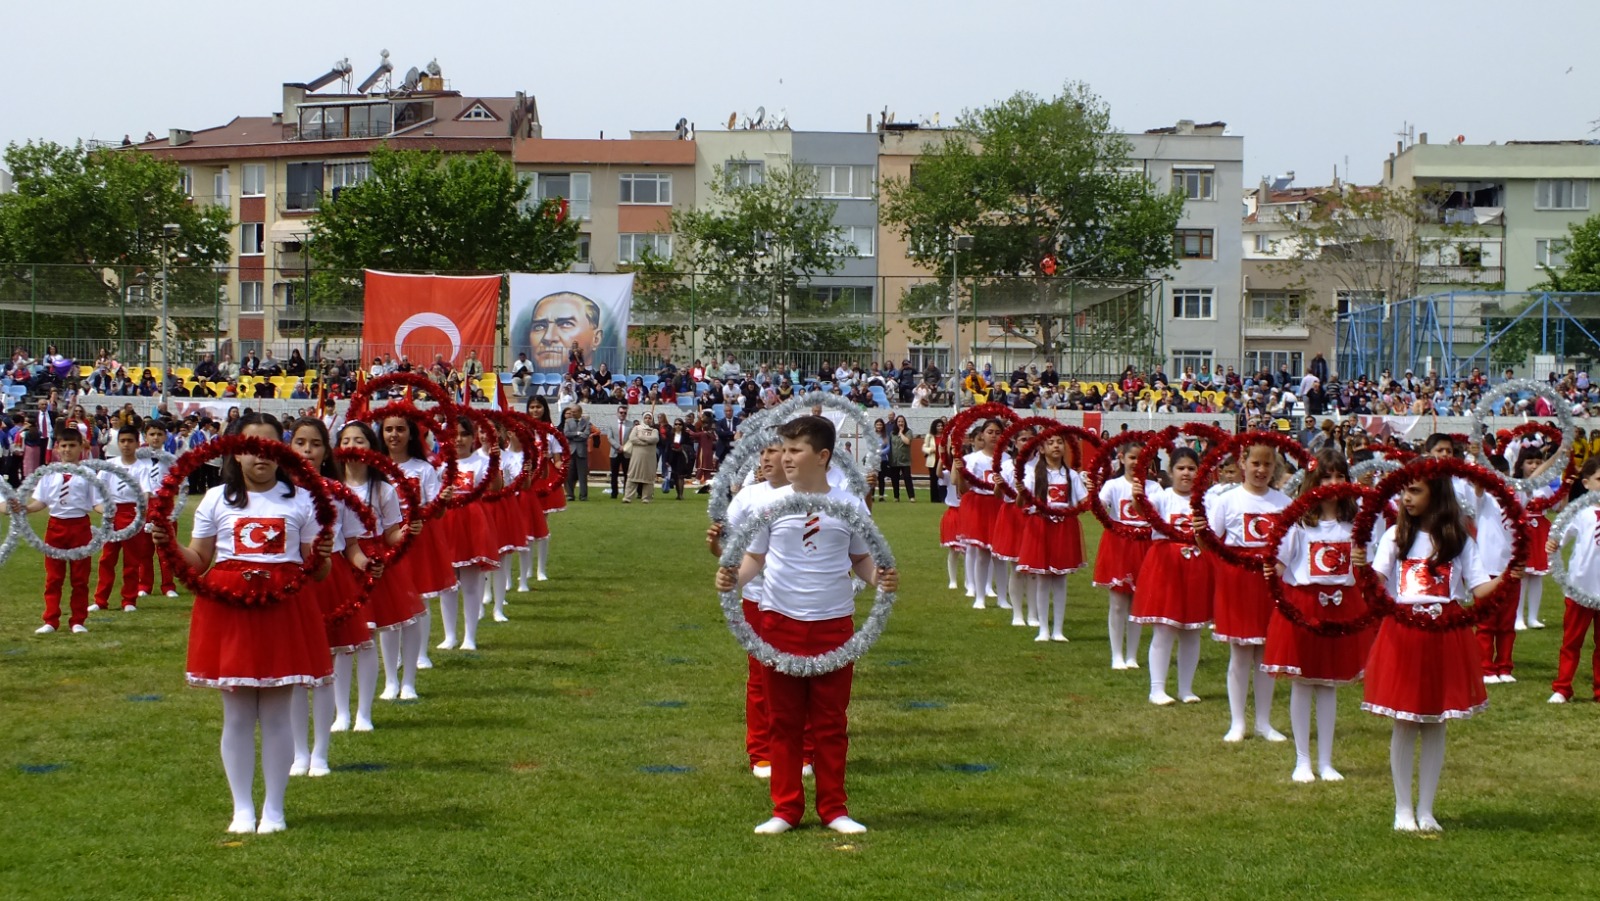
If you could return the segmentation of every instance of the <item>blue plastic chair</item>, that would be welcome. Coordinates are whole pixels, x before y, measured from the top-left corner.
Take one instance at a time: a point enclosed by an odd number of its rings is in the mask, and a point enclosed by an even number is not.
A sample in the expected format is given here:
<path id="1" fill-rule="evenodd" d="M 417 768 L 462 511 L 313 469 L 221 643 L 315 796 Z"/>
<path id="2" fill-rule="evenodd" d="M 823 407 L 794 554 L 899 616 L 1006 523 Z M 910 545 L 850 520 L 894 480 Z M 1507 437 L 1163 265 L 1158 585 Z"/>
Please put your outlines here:
<path id="1" fill-rule="evenodd" d="M 869 385 L 869 392 L 874 402 L 874 406 L 889 408 L 890 404 L 884 388 L 879 385 Z"/>

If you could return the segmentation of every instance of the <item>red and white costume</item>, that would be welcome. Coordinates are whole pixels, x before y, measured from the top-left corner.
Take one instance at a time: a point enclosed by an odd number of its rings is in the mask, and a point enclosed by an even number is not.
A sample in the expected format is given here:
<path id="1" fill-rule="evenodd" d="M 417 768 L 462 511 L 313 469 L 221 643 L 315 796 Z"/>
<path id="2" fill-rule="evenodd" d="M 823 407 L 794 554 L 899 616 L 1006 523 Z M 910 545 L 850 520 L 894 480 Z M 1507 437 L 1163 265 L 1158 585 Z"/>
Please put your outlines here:
<path id="1" fill-rule="evenodd" d="M 960 518 L 961 496 L 951 486 L 952 482 L 951 473 L 947 468 L 939 473 L 940 483 L 946 487 L 945 500 L 946 509 L 940 519 L 940 545 L 947 548 L 962 548 L 964 545 L 960 537 Z"/>
<path id="2" fill-rule="evenodd" d="M 1151 547 L 1148 539 L 1127 539 L 1108 529 L 1102 535 L 1097 552 L 1092 585 L 1132 594 L 1145 557 Z M 1136 508 L 1133 499 L 1132 484 L 1125 476 L 1105 481 L 1099 491 L 1099 498 L 1113 520 L 1132 526 L 1147 526 L 1146 522 Z M 1161 487 L 1155 481 L 1146 481 L 1144 488 L 1147 495 L 1154 495 Z"/>
<path id="3" fill-rule="evenodd" d="M 1214 616 L 1213 638 L 1230 643 L 1256 645 L 1265 643 L 1273 605 L 1265 575 L 1259 563 L 1241 567 L 1232 565 L 1218 559 L 1213 566 Z M 1253 494 L 1247 487 L 1242 486 L 1217 496 L 1208 506 L 1208 527 L 1230 547 L 1264 548 L 1280 511 L 1289 505 L 1290 499 L 1281 492 L 1270 488 L 1262 495 Z"/>
<path id="4" fill-rule="evenodd" d="M 374 628 L 380 632 L 398 629 L 422 619 L 427 609 L 416 586 L 412 580 L 411 569 L 405 565 L 410 555 L 417 552 L 422 536 L 417 536 L 398 565 L 385 567 L 382 575 L 373 587 L 368 603 L 368 614 Z M 398 491 L 390 483 L 373 480 L 366 484 L 349 486 L 372 508 L 377 529 L 372 532 L 364 532 L 359 539 L 364 552 L 372 559 L 386 549 L 385 533 L 402 522 L 404 518 Z"/>
<path id="5" fill-rule="evenodd" d="M 1486 492 L 1478 499 L 1476 540 L 1479 560 L 1484 572 L 1492 577 L 1504 572 L 1510 562 L 1513 524 L 1506 519 L 1502 509 L 1493 496 Z M 1511 674 L 1513 668 L 1512 655 L 1515 638 L 1516 603 L 1502 603 L 1497 611 L 1478 624 L 1477 633 L 1483 670 L 1486 675 L 1502 676 Z M 1548 523 L 1543 531 L 1548 534 Z"/>
<path id="6" fill-rule="evenodd" d="M 963 456 L 963 469 L 964 490 L 959 509 L 958 534 L 963 545 L 991 551 L 991 537 L 999 510 L 1000 501 L 994 492 L 995 474 L 993 468 L 993 457 L 987 453 L 975 451 Z"/>
<path id="7" fill-rule="evenodd" d="M 1023 512 L 1016 502 L 1015 470 L 1012 455 L 1003 452 L 997 467 L 991 470 L 993 474 L 992 482 L 995 489 L 995 513 L 989 537 L 991 553 L 998 559 L 1016 563 L 1020 553 L 1023 527 Z"/>
<path id="8" fill-rule="evenodd" d="M 1352 566 L 1351 523 L 1323 519 L 1314 525 L 1297 524 L 1289 529 L 1280 547 L 1278 561 L 1285 567 L 1282 577 L 1286 600 L 1313 622 L 1348 622 L 1367 614 L 1367 600 L 1356 590 Z M 1323 636 L 1294 625 L 1275 608 L 1272 612 L 1261 669 L 1267 673 L 1298 678 L 1309 683 L 1337 686 L 1361 679 L 1370 648 L 1376 634 L 1375 627 L 1344 636 Z M 1369 560 L 1376 554 L 1369 548 Z"/>
<path id="9" fill-rule="evenodd" d="M 305 590 L 315 594 L 323 613 L 329 647 L 335 653 L 351 653 L 374 645 L 371 621 L 366 594 L 365 574 L 354 568 L 345 553 L 350 540 L 359 540 L 365 531 L 359 517 L 343 503 L 335 501 L 338 517 L 333 534 L 333 551 L 329 576 L 321 582 L 308 582 Z M 352 598 L 362 598 L 359 605 L 350 610 Z"/>
<path id="10" fill-rule="evenodd" d="M 1197 630 L 1210 623 L 1212 618 L 1212 570 L 1209 562 L 1193 542 L 1191 497 L 1171 489 L 1158 487 L 1146 495 L 1154 511 L 1189 540 L 1173 540 L 1153 529 L 1150 548 L 1142 563 L 1133 597 L 1130 621 L 1150 625 L 1164 625 L 1183 630 Z"/>
<path id="11" fill-rule="evenodd" d="M 1079 473 L 1064 465 L 1059 469 L 1046 470 L 1047 497 L 1041 498 L 1051 513 L 1042 515 L 1030 509 L 1024 513 L 1017 569 L 1022 572 L 1058 576 L 1070 574 L 1084 566 L 1083 538 L 1078 516 L 1065 513 L 1071 506 L 1082 501 L 1087 495 L 1086 487 Z M 1025 467 L 1024 478 L 1028 487 L 1033 486 L 1040 461 L 1035 460 Z M 1007 505 L 1022 510 L 1018 502 Z"/>
<path id="12" fill-rule="evenodd" d="M 445 527 L 446 517 L 442 516 L 437 519 L 427 521 L 422 532 L 399 564 L 399 568 L 424 598 L 437 596 L 456 587 L 457 582 L 449 552 L 449 536 Z M 418 490 L 420 503 L 425 506 L 437 498 L 442 490 L 440 471 L 423 459 L 411 458 L 397 465 Z"/>
<path id="13" fill-rule="evenodd" d="M 560 440 L 556 435 L 546 434 L 545 439 L 547 450 L 546 457 L 547 465 L 552 473 L 560 473 L 562 477 L 554 479 L 554 483 L 550 488 L 539 494 L 542 512 L 547 515 L 562 512 L 566 509 L 565 482 L 565 463 Z"/>
<path id="14" fill-rule="evenodd" d="M 121 606 L 127 608 L 136 606 L 141 556 L 135 551 L 142 547 L 152 547 L 149 537 L 142 530 L 125 541 L 104 543 L 97 568 L 94 604 L 109 610 L 112 586 L 116 579 L 117 565 L 120 556 L 122 575 Z M 142 467 L 147 461 L 137 460 L 125 465 L 119 458 L 107 462 L 127 473 L 138 487 L 132 489 L 124 480 L 109 472 L 101 473 L 100 480 L 111 498 L 112 508 L 108 512 L 116 529 L 126 528 L 136 519 L 139 500 L 144 496 Z"/>
<path id="15" fill-rule="evenodd" d="M 493 534 L 482 508 L 473 509 L 467 505 L 448 510 L 440 520 L 441 531 L 445 534 L 449 558 L 453 567 L 479 566 L 486 568 L 498 568 L 500 558 L 499 541 Z M 456 479 L 453 487 L 458 497 L 472 492 L 488 476 L 489 458 L 480 450 L 458 461 Z"/>
<path id="16" fill-rule="evenodd" d="M 1587 593 L 1600 597 L 1600 507 L 1579 513 L 1559 537 L 1561 543 L 1572 540 L 1573 548 L 1568 564 L 1568 579 Z M 1573 682 L 1579 666 L 1584 642 L 1594 628 L 1600 612 L 1577 603 L 1566 597 L 1557 675 L 1551 686 L 1554 692 L 1570 700 L 1573 694 Z M 1596 633 L 1591 659 L 1592 697 L 1600 702 L 1600 633 Z"/>
<path id="17" fill-rule="evenodd" d="M 501 556 L 521 550 L 527 543 L 532 531 L 527 508 L 519 493 L 505 496 L 497 500 L 489 501 L 485 506 L 491 529 L 492 536 L 498 544 Z M 521 475 L 525 456 L 519 451 L 501 449 L 500 462 L 502 481 L 508 485 Z"/>
<path id="18" fill-rule="evenodd" d="M 87 479 L 67 473 L 52 473 L 41 477 L 33 492 L 33 499 L 45 505 L 50 513 L 43 542 L 49 547 L 65 549 L 86 546 L 93 539 L 89 515 L 99 499 L 95 487 L 96 479 Z M 45 573 L 43 622 L 59 630 L 63 585 L 70 579 L 69 626 L 84 624 L 88 614 L 90 562 L 88 558 L 66 561 L 45 557 Z M 23 522 L 22 527 L 33 528 Z"/>

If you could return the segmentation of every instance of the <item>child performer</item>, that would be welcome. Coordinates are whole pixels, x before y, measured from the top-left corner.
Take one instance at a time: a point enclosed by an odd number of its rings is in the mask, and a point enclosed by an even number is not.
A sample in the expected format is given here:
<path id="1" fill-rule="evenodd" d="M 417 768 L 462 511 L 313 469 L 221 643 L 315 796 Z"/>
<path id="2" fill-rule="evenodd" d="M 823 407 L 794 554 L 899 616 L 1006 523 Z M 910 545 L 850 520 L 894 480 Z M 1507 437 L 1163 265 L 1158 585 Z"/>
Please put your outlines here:
<path id="1" fill-rule="evenodd" d="M 553 434 L 547 434 L 545 438 L 547 449 L 544 465 L 561 476 L 554 480 L 554 486 L 540 494 L 542 512 L 547 515 L 563 512 L 566 508 L 564 460 L 562 455 L 560 439 Z M 537 559 L 536 581 L 546 581 L 550 537 L 547 523 L 542 536 L 535 541 Z M 542 396 L 535 394 L 528 404 L 528 415 L 547 424 L 553 424 L 547 400 Z M 670 433 L 664 431 L 662 437 L 663 443 Z"/>
<path id="2" fill-rule="evenodd" d="M 1194 543 L 1190 496 L 1200 464 L 1198 453 L 1187 447 L 1178 447 L 1169 454 L 1170 488 L 1156 488 L 1147 495 L 1154 511 L 1188 540 L 1173 540 L 1153 529 L 1150 549 L 1142 563 L 1132 601 L 1131 622 L 1152 626 L 1152 640 L 1149 648 L 1150 686 L 1149 702 L 1162 707 L 1173 704 L 1175 699 L 1165 690 L 1175 644 L 1178 661 L 1177 693 L 1184 703 L 1196 703 L 1201 700 L 1192 689 L 1200 651 L 1200 631 L 1212 620 L 1212 566 Z M 1147 492 L 1149 484 L 1133 484 L 1134 494 Z"/>
<path id="3" fill-rule="evenodd" d="M 844 522 L 818 514 L 780 518 L 757 533 L 739 567 L 720 568 L 716 580 L 719 591 L 735 590 L 762 574 L 764 578 L 760 635 L 780 651 L 811 656 L 837 648 L 853 633 L 854 592 L 851 575 L 891 592 L 899 585 L 896 570 L 876 568 L 866 543 Z M 763 670 L 770 713 L 773 817 L 755 828 L 758 834 L 779 834 L 796 826 L 804 815 L 805 799 L 802 779 L 803 735 L 809 722 L 815 745 L 816 808 L 820 818 L 832 831 L 854 835 L 867 829 L 849 816 L 846 803 L 847 714 L 854 666 L 847 666 L 823 675 L 806 678 L 789 676 L 772 669 Z M 777 430 L 784 443 L 782 464 L 791 484 L 772 493 L 775 501 L 800 492 L 821 494 L 854 506 L 867 516 L 866 504 L 846 490 L 830 489 L 826 476 L 835 441 L 834 425 L 823 417 L 805 416 L 787 422 Z"/>
<path id="4" fill-rule="evenodd" d="M 1398 831 L 1443 831 L 1433 814 L 1433 805 L 1443 764 L 1447 721 L 1472 717 L 1487 705 L 1478 649 L 1468 629 L 1426 630 L 1404 625 L 1391 617 L 1382 623 L 1367 662 L 1363 710 L 1394 719 L 1390 758 L 1396 801 L 1394 828 Z M 1371 564 L 1377 576 L 1386 582 L 1399 604 L 1411 606 L 1419 616 L 1434 614 L 1448 605 L 1485 599 L 1499 588 L 1503 579 L 1520 580 L 1520 567 L 1492 579 L 1483 571 L 1475 541 L 1468 535 L 1450 478 L 1413 481 L 1403 489 L 1397 522 L 1383 533 Z M 1411 799 L 1412 759 L 1420 737 L 1421 752 L 1417 770 L 1418 792 L 1415 808 Z M 1365 547 L 1352 550 L 1353 566 L 1368 565 Z"/>
<path id="5" fill-rule="evenodd" d="M 1223 741 L 1238 742 L 1246 736 L 1246 710 L 1253 676 L 1254 684 L 1256 734 L 1269 741 L 1285 741 L 1285 737 L 1270 725 L 1273 679 L 1259 668 L 1273 604 L 1263 570 L 1258 566 L 1236 567 L 1219 559 L 1214 562 L 1214 639 L 1230 644 L 1230 660 L 1227 680 L 1231 725 Z M 1231 547 L 1257 548 L 1265 546 L 1276 515 L 1290 503 L 1288 496 L 1270 487 L 1280 464 L 1276 448 L 1266 444 L 1245 444 L 1241 450 L 1242 486 L 1219 495 L 1209 507 L 1209 529 Z"/>
<path id="6" fill-rule="evenodd" d="M 952 459 L 953 490 L 960 496 L 959 534 L 964 545 L 970 595 L 975 597 L 973 609 L 985 609 L 987 596 L 994 593 L 991 584 L 991 567 L 993 563 L 990 544 L 992 525 L 998 513 L 999 500 L 995 497 L 992 447 L 1003 430 L 999 421 L 990 419 L 982 424 L 973 439 L 973 450 L 964 456 Z"/>
<path id="7" fill-rule="evenodd" d="M 89 514 L 97 507 L 94 480 L 75 476 L 69 473 L 53 473 L 42 477 L 23 509 L 28 514 L 48 510 L 49 518 L 44 538 L 48 547 L 68 549 L 89 544 L 92 538 Z M 51 634 L 60 628 L 62 586 L 70 576 L 69 625 L 72 633 L 79 634 L 88 632 L 85 622 L 89 611 L 89 578 L 90 564 L 87 558 L 67 561 L 46 557 L 44 563 L 45 572 L 43 625 L 34 631 L 38 634 Z M 54 428 L 53 462 L 74 464 L 81 461 L 85 445 L 82 433 L 62 420 Z"/>
<path id="8" fill-rule="evenodd" d="M 1029 509 L 1024 517 L 1017 570 L 1032 578 L 1030 610 L 1037 623 L 1036 641 L 1067 641 L 1063 628 L 1067 576 L 1084 565 L 1082 536 L 1078 518 L 1065 512 L 1086 496 L 1086 488 L 1079 473 L 1068 465 L 1066 440 L 1057 434 L 1044 440 L 1037 458 L 1029 462 L 1022 477 L 1030 490 L 1050 512 L 1042 514 Z"/>
<path id="9" fill-rule="evenodd" d="M 1148 539 L 1128 539 L 1108 530 L 1102 534 L 1097 552 L 1093 581 L 1094 586 L 1108 589 L 1109 599 L 1107 624 L 1113 670 L 1139 669 L 1137 659 L 1142 630 L 1140 625 L 1129 622 L 1136 580 L 1151 544 Z M 1122 446 L 1119 457 L 1122 468 L 1121 477 L 1106 479 L 1099 491 L 1099 498 L 1114 520 L 1132 526 L 1141 527 L 1147 525 L 1133 504 L 1136 462 L 1142 450 L 1142 443 L 1131 442 Z M 1153 495 L 1160 485 L 1147 480 L 1143 487 L 1147 494 Z"/>
<path id="10" fill-rule="evenodd" d="M 447 512 L 440 524 L 448 539 L 452 565 L 456 572 L 457 588 L 440 594 L 444 639 L 436 648 L 447 650 L 457 648 L 457 597 L 461 598 L 462 638 L 459 647 L 463 650 L 476 650 L 477 627 L 481 617 L 487 570 L 499 566 L 499 544 L 486 523 L 481 509 L 458 507 Z M 480 448 L 473 420 L 462 416 L 458 423 L 456 442 L 458 470 L 453 490 L 459 493 L 470 493 L 488 477 L 490 459 Z M 499 488 L 500 477 L 498 472 L 488 488 Z"/>
<path id="11" fill-rule="evenodd" d="M 141 489 L 133 490 L 124 480 L 109 473 L 102 473 L 101 480 L 113 500 L 113 526 L 118 529 L 126 528 L 136 518 L 138 502 L 147 496 L 142 487 L 148 483 L 143 471 L 152 461 L 141 461 L 136 458 L 141 433 L 136 425 L 126 424 L 119 428 L 117 434 L 118 457 L 112 462 L 126 472 Z M 121 608 L 125 612 L 136 611 L 137 591 L 140 567 L 134 548 L 150 544 L 148 535 L 142 531 L 122 542 L 105 542 L 100 556 L 94 600 L 88 610 L 110 609 L 110 598 L 119 556 L 122 564 Z"/>
<path id="12" fill-rule="evenodd" d="M 953 475 L 949 463 L 939 454 L 935 464 L 939 484 L 944 488 L 943 501 L 947 507 L 940 520 L 940 543 L 947 551 L 947 571 L 950 590 L 958 590 L 963 571 L 968 596 L 975 596 L 970 576 L 970 568 L 964 565 L 965 554 L 959 531 L 961 495 L 953 488 Z"/>
<path id="13" fill-rule="evenodd" d="M 514 554 L 525 549 L 531 528 L 526 512 L 527 508 L 519 494 L 502 497 L 485 503 L 492 530 L 491 535 L 499 545 L 498 567 L 488 575 L 493 599 L 493 618 L 495 622 L 507 622 L 508 618 L 504 612 Z M 515 481 L 521 473 L 524 463 L 524 455 L 515 434 L 497 427 L 497 437 L 501 442 L 500 465 L 501 480 L 508 484 Z"/>
<path id="14" fill-rule="evenodd" d="M 1513 627 L 1514 631 L 1545 628 L 1539 619 L 1542 597 L 1543 579 L 1549 570 L 1548 556 L 1544 548 L 1550 535 L 1551 522 L 1544 514 L 1530 514 L 1525 517 L 1521 525 L 1529 534 L 1529 558 L 1526 565 Z M 1534 478 L 1549 468 L 1550 460 L 1544 457 L 1540 447 L 1523 445 L 1512 468 L 1518 478 Z M 1525 505 L 1534 500 L 1550 496 L 1558 488 L 1558 483 L 1554 482 L 1530 492 L 1518 492 L 1519 500 Z"/>
<path id="15" fill-rule="evenodd" d="M 136 546 L 141 556 L 139 561 L 141 566 L 137 597 L 145 597 L 154 589 L 157 565 L 160 567 L 160 588 L 166 597 L 175 599 L 179 596 L 172 576 L 156 558 L 153 542 L 141 542 Z M 145 445 L 154 453 L 165 452 L 169 436 L 165 423 L 158 418 L 152 417 L 144 421 L 144 433 Z M 152 458 L 148 463 L 146 489 L 147 496 L 157 492 L 171 467 Z"/>
<path id="16" fill-rule="evenodd" d="M 533 490 L 531 485 L 516 496 L 516 501 L 521 507 L 526 525 L 525 537 L 518 552 L 518 591 L 525 593 L 530 590 L 528 583 L 531 578 L 535 578 L 535 554 L 542 554 L 537 570 L 541 574 L 544 570 L 543 563 L 548 555 L 550 531 L 544 496 Z M 547 477 L 553 465 L 548 451 L 534 471 L 533 482 Z M 525 454 L 537 450 L 522 447 L 514 432 L 510 438 L 517 448 Z M 559 454 L 559 440 L 555 443 Z M 547 436 L 546 447 L 551 439 Z"/>
<path id="17" fill-rule="evenodd" d="M 1018 579 L 1015 567 L 1020 552 L 1022 518 L 1021 509 L 1016 505 L 1015 474 L 1010 447 L 997 447 L 991 462 L 993 476 L 995 513 L 990 533 L 991 573 L 999 608 L 1013 610 L 1012 626 L 1028 626 L 1026 615 L 1027 604 L 1023 599 L 1030 593 L 1022 591 L 1013 592 Z M 1030 625 L 1037 626 L 1037 620 Z"/>
<path id="18" fill-rule="evenodd" d="M 1600 508 L 1580 512 L 1561 535 L 1548 539 L 1545 545 L 1547 556 L 1558 552 L 1559 545 L 1569 539 L 1573 539 L 1573 550 L 1568 566 L 1569 579 L 1590 593 L 1600 594 Z M 1573 686 L 1586 636 L 1590 633 L 1600 612 L 1566 598 L 1557 673 L 1548 703 L 1565 703 L 1573 697 Z M 1581 488 L 1587 491 L 1600 491 L 1600 457 L 1590 456 L 1580 471 Z M 1600 702 L 1600 634 L 1596 635 L 1592 657 L 1592 697 Z"/>
<path id="19" fill-rule="evenodd" d="M 1291 678 L 1290 721 L 1296 756 L 1293 782 L 1342 781 L 1342 776 L 1331 763 L 1335 727 L 1337 687 L 1361 679 L 1373 635 L 1372 630 L 1341 636 L 1325 636 L 1297 627 L 1274 609 L 1264 650 L 1262 670 L 1273 675 Z M 1365 614 L 1366 602 L 1357 592 L 1350 564 L 1352 523 L 1360 506 L 1352 496 L 1325 501 L 1287 530 L 1276 561 L 1267 562 L 1275 578 L 1282 578 L 1287 601 L 1312 619 L 1323 621 L 1350 620 Z M 1349 467 L 1342 453 L 1330 447 L 1319 451 L 1299 490 L 1302 495 L 1322 485 L 1349 482 Z M 1318 765 L 1314 775 L 1310 753 L 1313 701 L 1316 714 Z"/>
<path id="20" fill-rule="evenodd" d="M 385 666 L 385 688 L 381 697 L 386 700 L 417 698 L 415 683 L 418 656 L 426 639 L 424 619 L 426 607 L 411 577 L 411 571 L 403 566 L 385 567 L 369 598 L 368 610 L 375 627 Z M 401 543 L 406 532 L 399 494 L 383 473 L 358 462 L 342 462 L 344 483 L 374 512 L 376 533 L 363 533 L 360 539 L 361 550 L 370 558 L 380 550 Z M 376 450 L 378 439 L 366 423 L 352 422 L 341 428 L 338 439 L 340 448 Z M 414 517 L 408 528 L 414 543 L 420 540 L 423 524 L 420 517 Z M 397 681 L 397 664 L 403 664 L 403 678 Z"/>
<path id="21" fill-rule="evenodd" d="M 194 601 L 186 669 L 188 684 L 222 689 L 223 713 L 221 757 L 233 799 L 232 833 L 270 833 L 285 829 L 284 797 L 294 756 L 290 699 L 295 692 L 331 681 L 332 665 L 320 607 L 313 592 L 304 590 L 278 595 L 272 603 L 241 607 L 198 592 Z M 313 579 L 325 579 L 330 570 L 331 540 L 317 541 L 318 526 L 309 493 L 280 480 L 278 464 L 267 458 L 241 455 L 223 460 L 223 484 L 208 491 L 196 508 L 191 543 L 178 549 L 187 565 L 198 570 L 211 569 L 208 578 L 234 591 L 288 583 L 305 560 L 320 561 Z M 283 432 L 275 417 L 251 412 L 237 420 L 237 434 L 278 442 Z M 257 721 L 261 732 L 261 765 L 266 791 L 258 826 L 252 795 Z M 166 523 L 151 523 L 154 541 L 167 540 Z"/>
<path id="22" fill-rule="evenodd" d="M 313 687 L 309 692 L 297 691 L 292 695 L 291 718 L 294 730 L 295 756 L 290 775 L 328 776 L 328 754 L 331 732 L 350 730 L 349 702 L 352 658 L 358 658 L 359 700 L 355 731 L 371 731 L 371 705 L 377 677 L 377 655 L 366 603 L 336 621 L 331 616 L 363 593 L 362 579 L 369 562 L 355 541 L 365 532 L 359 518 L 343 504 L 336 504 L 339 515 L 333 534 L 329 578 L 308 588 L 315 596 L 323 613 L 326 639 L 333 657 L 334 682 Z M 327 426 L 319 419 L 306 417 L 294 421 L 289 428 L 290 446 L 314 466 L 324 479 L 334 480 L 338 472 L 331 459 Z M 312 742 L 307 746 L 305 725 L 310 713 L 313 727 Z"/>
<path id="23" fill-rule="evenodd" d="M 424 599 L 424 609 L 420 622 L 423 641 L 417 660 L 417 669 L 429 669 L 433 664 L 428 660 L 426 643 L 431 627 L 431 615 L 426 608 L 426 599 L 439 597 L 457 586 L 457 580 L 448 549 L 448 534 L 443 527 L 442 513 L 438 522 L 427 527 L 398 566 L 410 579 Z M 380 424 L 385 451 L 418 489 L 421 504 L 431 504 L 447 487 L 442 484 L 440 473 L 429 461 L 419 427 L 409 419 L 397 416 L 384 418 Z M 391 656 L 386 656 L 386 694 L 394 682 L 393 675 L 397 661 Z"/>

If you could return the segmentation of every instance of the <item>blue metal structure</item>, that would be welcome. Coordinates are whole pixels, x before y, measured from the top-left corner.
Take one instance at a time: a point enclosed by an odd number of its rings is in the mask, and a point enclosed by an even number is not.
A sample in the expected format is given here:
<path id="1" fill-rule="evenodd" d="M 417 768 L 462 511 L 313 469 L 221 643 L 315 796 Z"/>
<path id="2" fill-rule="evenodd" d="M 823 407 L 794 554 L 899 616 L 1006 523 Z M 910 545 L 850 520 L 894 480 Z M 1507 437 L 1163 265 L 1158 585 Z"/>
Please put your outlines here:
<path id="1" fill-rule="evenodd" d="M 1447 383 L 1467 377 L 1474 367 L 1492 375 L 1509 366 L 1523 376 L 1530 375 L 1528 354 L 1553 355 L 1559 362 L 1574 356 L 1595 354 L 1600 347 L 1600 294 L 1549 292 L 1503 292 L 1455 291 L 1408 298 L 1394 303 L 1375 302 L 1336 316 L 1336 358 L 1341 377 L 1376 376 L 1386 369 L 1396 376 L 1410 369 L 1421 375 L 1431 370 Z M 1513 335 L 1519 347 L 1510 347 Z"/>

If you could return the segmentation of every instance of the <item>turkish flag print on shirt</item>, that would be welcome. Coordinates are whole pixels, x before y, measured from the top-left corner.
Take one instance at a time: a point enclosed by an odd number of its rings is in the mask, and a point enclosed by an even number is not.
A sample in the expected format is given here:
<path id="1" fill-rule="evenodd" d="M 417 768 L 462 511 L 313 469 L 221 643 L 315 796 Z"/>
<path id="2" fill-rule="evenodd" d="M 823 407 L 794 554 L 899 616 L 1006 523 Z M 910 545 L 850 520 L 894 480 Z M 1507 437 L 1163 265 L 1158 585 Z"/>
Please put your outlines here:
<path id="1" fill-rule="evenodd" d="M 1243 534 L 1246 541 L 1257 545 L 1263 544 L 1268 540 L 1276 518 L 1273 514 L 1255 513 L 1243 513 Z"/>
<path id="2" fill-rule="evenodd" d="M 1347 576 L 1351 574 L 1350 542 L 1331 542 L 1313 541 L 1309 543 L 1308 553 L 1309 575 L 1314 578 L 1318 577 Z"/>
<path id="3" fill-rule="evenodd" d="M 1452 573 L 1452 564 L 1433 565 L 1428 558 L 1407 558 L 1402 561 L 1400 568 L 1400 586 L 1399 595 L 1405 597 L 1430 597 L 1444 600 L 1450 597 L 1449 590 Z"/>
<path id="4" fill-rule="evenodd" d="M 274 517 L 241 517 L 235 521 L 233 539 L 235 553 L 241 556 L 283 555 L 286 551 L 286 527 L 284 518 Z"/>
<path id="5" fill-rule="evenodd" d="M 499 302 L 501 279 L 498 275 L 468 277 L 396 274 L 368 270 L 364 273 L 365 293 L 362 355 L 365 360 L 391 353 L 397 360 L 405 354 L 413 364 L 425 368 L 433 363 L 435 355 L 442 355 L 453 368 L 461 365 L 469 351 L 475 350 L 486 371 L 494 368 L 495 325 Z"/>

